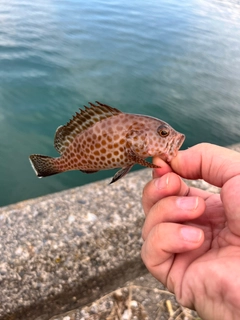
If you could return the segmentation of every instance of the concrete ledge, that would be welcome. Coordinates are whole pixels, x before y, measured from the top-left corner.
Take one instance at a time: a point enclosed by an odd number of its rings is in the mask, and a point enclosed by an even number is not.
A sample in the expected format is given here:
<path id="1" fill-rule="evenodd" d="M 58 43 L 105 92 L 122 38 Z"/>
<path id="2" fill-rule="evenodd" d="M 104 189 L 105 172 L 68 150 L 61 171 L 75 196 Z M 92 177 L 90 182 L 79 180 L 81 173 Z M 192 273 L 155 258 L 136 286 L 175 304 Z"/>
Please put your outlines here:
<path id="1" fill-rule="evenodd" d="M 47 320 L 55 315 L 84 306 L 106 293 L 147 272 L 140 258 L 141 241 L 141 229 L 144 219 L 140 201 L 142 190 L 145 184 L 151 177 L 151 170 L 147 169 L 132 173 L 117 183 L 109 186 L 109 180 L 105 180 L 62 192 L 0 208 L 0 284 L 1 288 L 0 297 L 0 319 L 29 319 Z M 201 181 L 188 182 L 217 193 L 217 189 Z M 240 150 L 239 145 L 234 145 L 234 150 Z"/>
<path id="2" fill-rule="evenodd" d="M 131 175 L 126 179 L 122 179 L 121 183 L 109 186 L 105 180 L 77 188 L 9 206 L 0 209 L 0 236 L 1 240 L 0 249 L 0 283 L 1 287 L 0 302 L 0 319 L 6 319 L 7 314 L 12 319 L 34 319 L 41 315 L 41 319 L 48 319 L 54 315 L 86 304 L 97 298 L 103 293 L 109 291 L 142 273 L 146 272 L 139 255 L 141 244 L 141 228 L 144 217 L 140 203 L 141 192 L 145 182 L 149 179 L 150 172 L 140 171 Z"/>

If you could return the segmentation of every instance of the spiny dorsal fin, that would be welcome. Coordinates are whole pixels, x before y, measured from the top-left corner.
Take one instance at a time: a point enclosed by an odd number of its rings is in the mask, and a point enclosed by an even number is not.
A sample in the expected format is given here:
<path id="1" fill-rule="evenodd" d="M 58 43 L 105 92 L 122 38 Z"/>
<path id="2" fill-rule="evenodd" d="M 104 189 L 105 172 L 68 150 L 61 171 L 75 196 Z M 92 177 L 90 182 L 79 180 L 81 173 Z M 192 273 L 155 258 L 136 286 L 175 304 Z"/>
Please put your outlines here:
<path id="1" fill-rule="evenodd" d="M 96 123 L 106 118 L 111 117 L 122 112 L 117 109 L 96 101 L 97 105 L 89 102 L 90 107 L 84 106 L 85 110 L 79 109 L 81 113 L 76 113 L 70 121 L 66 125 L 58 127 L 56 131 L 54 141 L 54 145 L 57 151 L 62 154 L 68 146 L 74 139 L 76 135 L 82 132 L 92 126 Z"/>

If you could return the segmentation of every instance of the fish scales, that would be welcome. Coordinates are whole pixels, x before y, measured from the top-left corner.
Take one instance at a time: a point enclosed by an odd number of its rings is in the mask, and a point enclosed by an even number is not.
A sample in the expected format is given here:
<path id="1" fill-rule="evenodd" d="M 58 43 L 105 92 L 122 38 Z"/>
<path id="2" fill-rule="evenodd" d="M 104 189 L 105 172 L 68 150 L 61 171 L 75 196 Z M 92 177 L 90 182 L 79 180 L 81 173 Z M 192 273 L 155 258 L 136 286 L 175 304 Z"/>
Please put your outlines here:
<path id="1" fill-rule="evenodd" d="M 148 118 L 144 119 L 137 116 L 125 114 L 120 114 L 109 118 L 105 119 L 80 134 L 78 134 L 73 142 L 69 147 L 68 152 L 65 152 L 60 162 L 62 167 L 69 168 L 69 170 L 76 168 L 80 168 L 83 170 L 102 170 L 108 168 L 117 168 L 133 162 L 128 157 L 125 152 L 130 139 L 131 139 L 131 132 L 138 131 L 136 132 L 147 130 L 149 120 Z M 142 147 L 144 135 L 140 135 L 133 138 L 134 142 L 135 150 L 140 157 L 146 157 L 148 156 L 146 148 Z"/>
<path id="2" fill-rule="evenodd" d="M 131 168 L 136 163 L 152 168 L 157 166 L 144 160 L 148 157 L 159 156 L 164 160 L 169 162 L 177 153 L 185 138 L 183 134 L 177 132 L 167 123 L 159 119 L 143 115 L 128 114 L 106 105 L 97 102 L 97 105 L 90 103 L 90 107 L 86 107 L 78 113 L 64 126 L 60 126 L 56 132 L 54 142 L 55 147 L 61 156 L 57 158 L 39 155 L 30 155 L 30 161 L 38 177 L 43 177 L 71 170 L 80 170 L 84 172 L 90 173 L 113 168 L 123 168 L 116 173 L 112 180 L 113 183 L 124 176 Z"/>

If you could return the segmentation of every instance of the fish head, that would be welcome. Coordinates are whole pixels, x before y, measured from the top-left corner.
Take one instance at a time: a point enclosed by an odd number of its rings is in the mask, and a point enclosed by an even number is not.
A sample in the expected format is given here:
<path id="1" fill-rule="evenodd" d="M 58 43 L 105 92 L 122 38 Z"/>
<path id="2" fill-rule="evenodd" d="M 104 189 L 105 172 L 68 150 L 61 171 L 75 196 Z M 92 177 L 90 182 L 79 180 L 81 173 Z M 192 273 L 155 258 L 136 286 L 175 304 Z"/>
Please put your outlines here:
<path id="1" fill-rule="evenodd" d="M 185 139 L 185 135 L 180 133 L 173 129 L 170 125 L 163 121 L 159 121 L 159 123 L 155 125 L 146 132 L 146 139 L 145 144 L 147 148 L 147 154 L 151 157 L 158 156 L 165 161 L 170 162 L 172 158 L 176 156 L 178 151 L 182 145 Z"/>

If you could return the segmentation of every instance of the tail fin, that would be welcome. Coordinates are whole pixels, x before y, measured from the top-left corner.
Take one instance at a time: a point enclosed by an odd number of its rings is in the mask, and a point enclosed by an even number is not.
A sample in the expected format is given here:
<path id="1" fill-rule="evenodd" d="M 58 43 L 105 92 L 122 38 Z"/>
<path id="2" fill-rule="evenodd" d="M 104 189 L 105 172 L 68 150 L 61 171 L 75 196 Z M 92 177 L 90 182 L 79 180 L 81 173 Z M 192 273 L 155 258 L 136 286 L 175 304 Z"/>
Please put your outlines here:
<path id="1" fill-rule="evenodd" d="M 54 158 L 47 156 L 35 154 L 31 155 L 30 155 L 29 159 L 32 166 L 36 174 L 39 178 L 48 176 L 60 173 L 63 170 L 60 170 L 56 164 L 56 158 Z"/>

